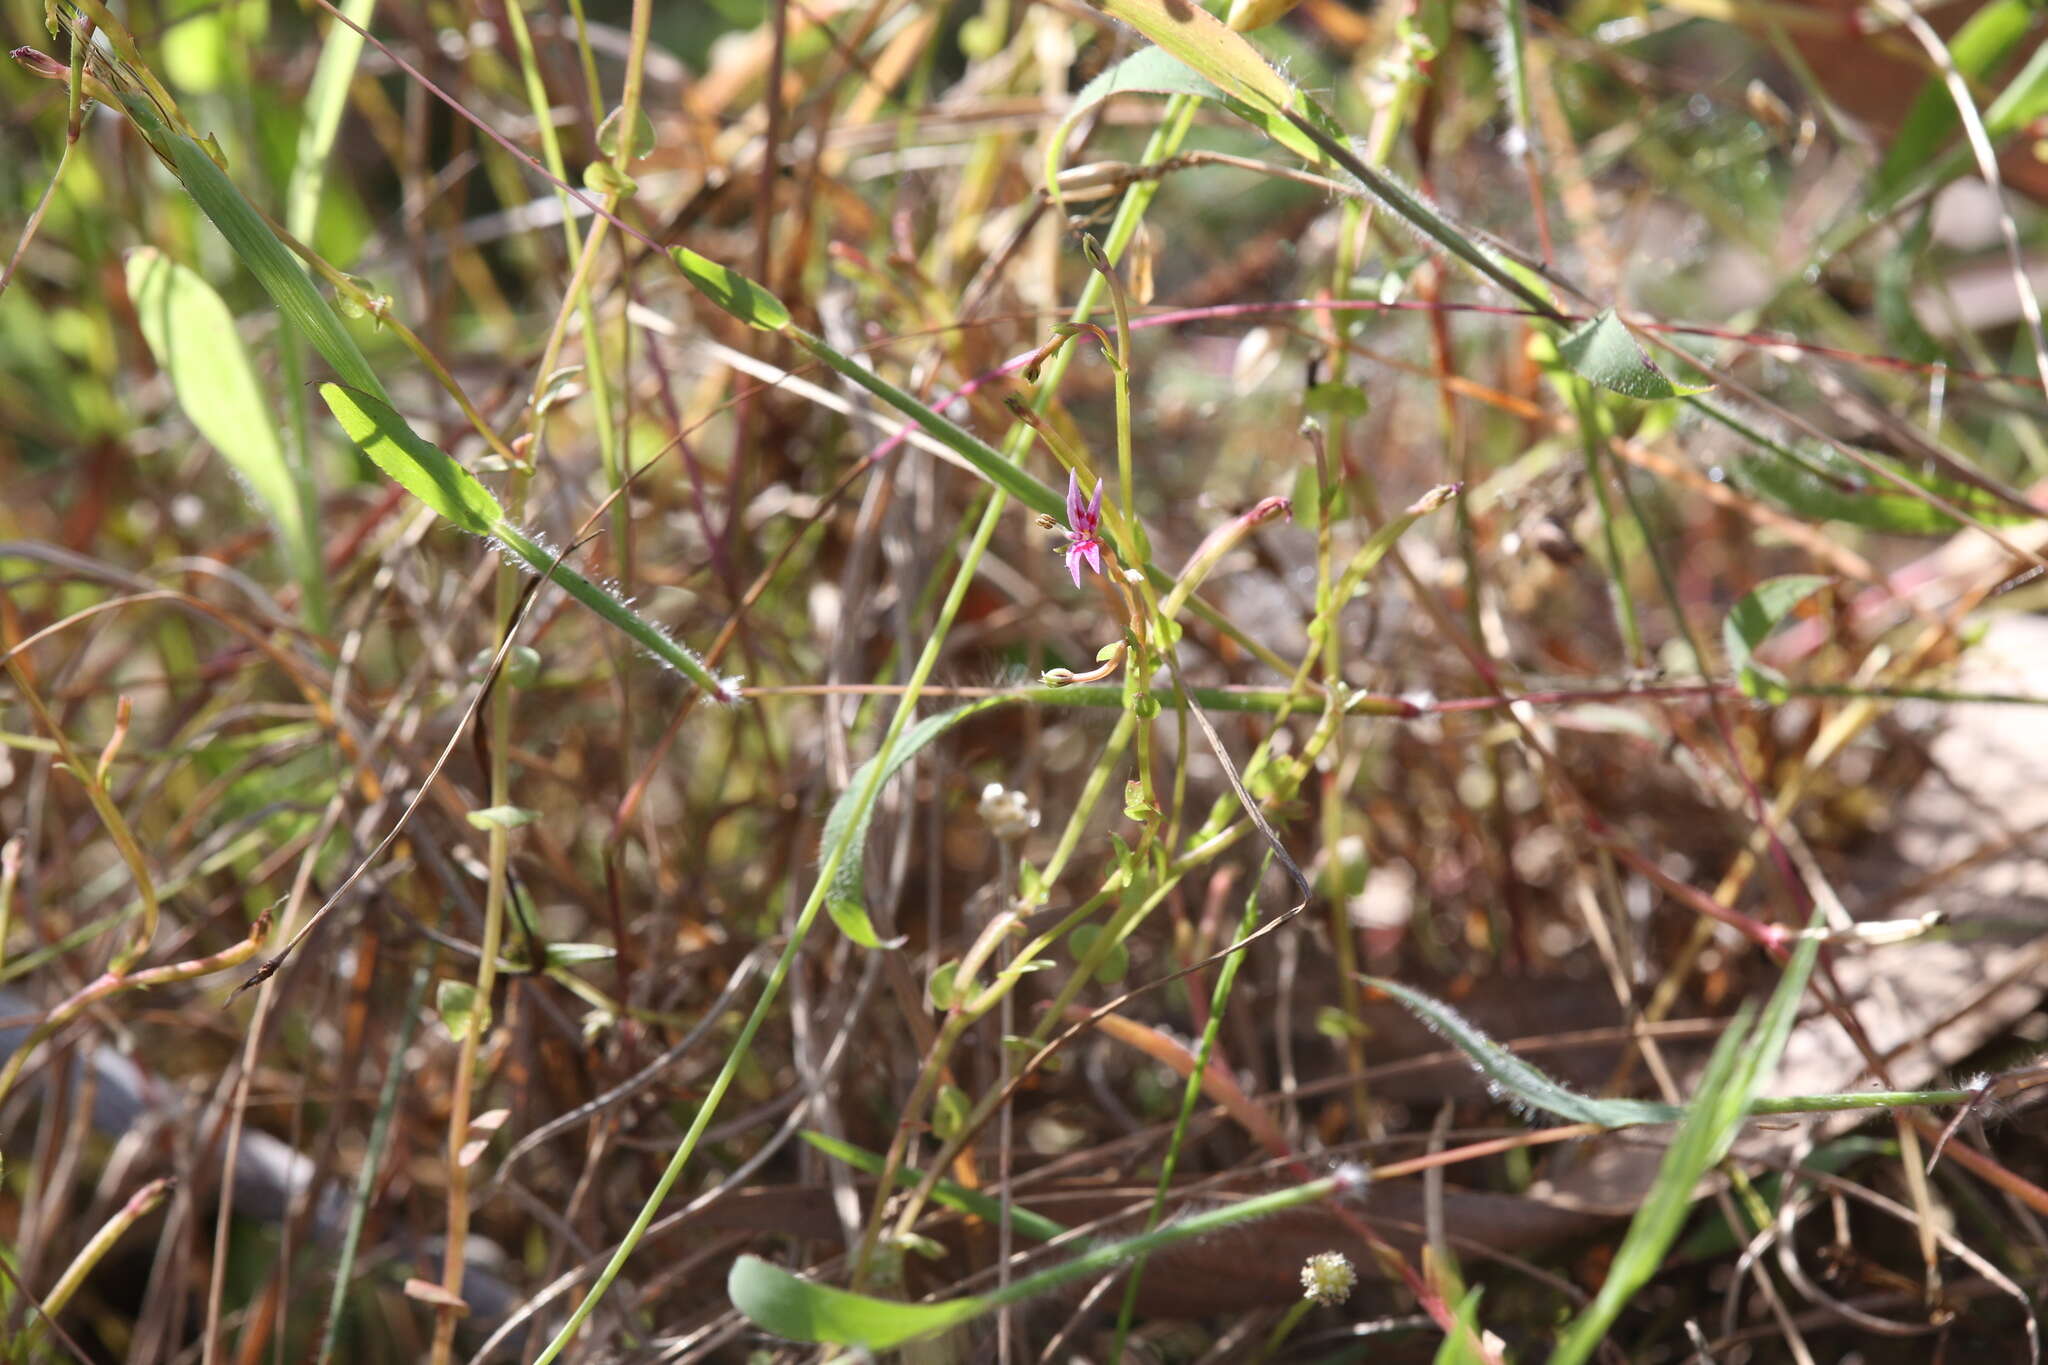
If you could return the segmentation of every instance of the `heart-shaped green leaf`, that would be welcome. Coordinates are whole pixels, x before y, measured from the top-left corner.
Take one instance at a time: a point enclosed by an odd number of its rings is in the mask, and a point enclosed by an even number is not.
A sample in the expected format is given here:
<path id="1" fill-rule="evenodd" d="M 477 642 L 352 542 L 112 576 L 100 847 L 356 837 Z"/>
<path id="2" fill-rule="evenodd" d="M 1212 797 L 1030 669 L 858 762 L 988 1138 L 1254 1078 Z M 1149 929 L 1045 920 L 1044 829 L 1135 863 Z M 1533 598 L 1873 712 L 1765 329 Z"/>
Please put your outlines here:
<path id="1" fill-rule="evenodd" d="M 1611 308 L 1607 309 L 1574 331 L 1557 344 L 1561 358 L 1575 373 L 1597 385 L 1632 398 L 1653 401 L 1702 393 L 1705 389 L 1674 384 L 1651 359 Z"/>

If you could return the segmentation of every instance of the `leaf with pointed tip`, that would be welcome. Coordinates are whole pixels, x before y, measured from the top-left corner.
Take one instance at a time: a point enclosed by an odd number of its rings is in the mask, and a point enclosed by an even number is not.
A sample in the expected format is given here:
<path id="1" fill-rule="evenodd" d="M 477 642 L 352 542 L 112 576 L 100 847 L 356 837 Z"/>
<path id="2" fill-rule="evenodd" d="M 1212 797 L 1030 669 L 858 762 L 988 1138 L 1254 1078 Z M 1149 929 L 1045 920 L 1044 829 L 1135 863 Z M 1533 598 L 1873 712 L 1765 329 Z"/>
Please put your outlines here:
<path id="1" fill-rule="evenodd" d="M 1461 1050 L 1486 1080 L 1490 1090 L 1520 1108 L 1552 1114 L 1569 1121 L 1591 1123 L 1610 1128 L 1673 1121 L 1684 1114 L 1676 1107 L 1656 1102 L 1624 1099 L 1595 1099 L 1574 1092 L 1496 1042 L 1446 1004 L 1394 981 L 1367 977 L 1366 984 L 1393 997 L 1432 1030 Z"/>
<path id="2" fill-rule="evenodd" d="M 412 431 L 404 418 L 387 404 L 370 395 L 333 383 L 322 384 L 321 394 L 349 437 L 377 466 L 432 509 L 467 532 L 499 542 L 509 557 L 534 574 L 546 576 L 587 608 L 719 700 L 737 701 L 736 681 L 716 678 L 697 656 L 633 610 L 614 593 L 589 581 L 508 520 L 493 495 L 466 469 Z"/>
<path id="3" fill-rule="evenodd" d="M 230 179 L 196 141 L 167 127 L 146 98 L 132 94 L 122 102 L 146 140 L 164 149 L 185 188 L 272 299 L 287 322 L 300 331 L 346 383 L 382 398 L 385 392 L 355 342 L 317 290 L 298 261 Z"/>
<path id="4" fill-rule="evenodd" d="M 1563 1331 L 1550 1365 L 1581 1365 L 1605 1339 L 1619 1314 L 1666 1264 L 1669 1251 L 1685 1223 L 1703 1177 L 1726 1156 L 1763 1082 L 1778 1066 L 1818 955 L 1826 908 L 1817 906 L 1760 1017 L 1747 1003 L 1736 1012 L 1712 1054 L 1683 1122 L 1666 1153 L 1657 1178 L 1612 1260 L 1597 1296 Z"/>
<path id="5" fill-rule="evenodd" d="M 1706 388 L 1676 385 L 1657 366 L 1610 308 L 1579 327 L 1558 343 L 1560 357 L 1571 370 L 1598 386 L 1640 400 L 1653 401 L 1704 393 Z"/>
<path id="6" fill-rule="evenodd" d="M 1431 1365 L 1486 1365 L 1486 1358 L 1480 1347 L 1481 1339 L 1478 1326 L 1478 1308 L 1483 1288 L 1474 1286 L 1462 1296 L 1455 1311 L 1455 1320 L 1459 1329 L 1446 1334 Z"/>
<path id="7" fill-rule="evenodd" d="M 476 477 L 443 452 L 414 433 L 403 417 L 381 400 L 366 393 L 332 382 L 321 385 L 320 393 L 352 442 L 376 465 L 434 511 L 467 532 L 485 538 L 498 535 L 507 524 L 501 505 Z"/>
<path id="8" fill-rule="evenodd" d="M 1928 76 L 1894 136 L 1890 150 L 1870 184 L 1869 194 L 1872 205 L 1888 203 L 1933 160 L 1958 127 L 1958 112 L 1943 74 L 1935 71 Z M 1969 81 L 1978 81 L 2016 50 L 2033 25 L 2039 7 L 2031 0 L 1994 0 L 1982 6 L 1948 41 L 1949 54 L 1959 75 Z"/>
<path id="9" fill-rule="evenodd" d="M 764 331 L 779 331 L 791 324 L 791 316 L 781 301 L 764 287 L 748 277 L 680 245 L 671 250 L 672 257 L 693 285 L 720 307 L 751 326 Z"/>
<path id="10" fill-rule="evenodd" d="M 1829 446 L 1803 445 L 1788 454 L 1761 450 L 1732 461 L 1728 468 L 1732 482 L 1806 519 L 1840 521 L 1868 529 L 1897 534 L 1946 535 L 1960 528 L 1960 522 L 1929 500 L 1878 477 Z M 2036 519 L 1989 492 L 1956 479 L 1914 470 L 1872 451 L 1865 454 L 1910 483 L 1991 526 L 2018 525 Z"/>

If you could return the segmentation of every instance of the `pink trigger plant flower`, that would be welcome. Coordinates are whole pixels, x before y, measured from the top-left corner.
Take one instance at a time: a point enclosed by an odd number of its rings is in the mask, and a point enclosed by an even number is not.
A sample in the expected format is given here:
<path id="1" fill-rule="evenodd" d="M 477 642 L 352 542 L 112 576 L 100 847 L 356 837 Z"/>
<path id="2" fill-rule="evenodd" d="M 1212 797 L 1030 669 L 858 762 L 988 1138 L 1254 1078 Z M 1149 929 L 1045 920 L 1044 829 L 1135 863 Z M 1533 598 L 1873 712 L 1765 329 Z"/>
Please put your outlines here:
<path id="1" fill-rule="evenodd" d="M 1067 565 L 1076 587 L 1081 587 L 1081 567 L 1084 562 L 1097 574 L 1103 573 L 1101 556 L 1103 545 L 1099 535 L 1100 511 L 1105 480 L 1098 482 L 1091 500 L 1083 502 L 1076 472 L 1071 471 L 1066 499 L 1068 547 L 1065 552 Z"/>

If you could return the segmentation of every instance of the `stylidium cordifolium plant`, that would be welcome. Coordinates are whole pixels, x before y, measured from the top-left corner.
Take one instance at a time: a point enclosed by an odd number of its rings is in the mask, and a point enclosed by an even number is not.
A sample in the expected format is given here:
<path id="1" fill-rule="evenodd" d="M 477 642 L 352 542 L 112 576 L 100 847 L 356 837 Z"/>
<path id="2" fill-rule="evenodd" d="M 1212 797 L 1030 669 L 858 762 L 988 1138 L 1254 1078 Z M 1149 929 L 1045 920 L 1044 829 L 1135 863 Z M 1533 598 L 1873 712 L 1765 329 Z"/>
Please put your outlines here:
<path id="1" fill-rule="evenodd" d="M 219 1208 L 161 1243 L 140 1297 L 98 1283 L 169 1169 L 98 1165 L 106 1143 L 14 1144 L 45 1209 L 123 1209 L 99 1229 L 47 1215 L 15 1298 L 48 1306 L 33 1346 L 151 1341 L 168 1357 L 492 1359 L 536 1333 L 537 1365 L 643 1353 L 878 1357 L 912 1341 L 949 1360 L 1120 1360 L 1178 1340 L 1249 1364 L 1382 1349 L 1440 1365 L 1505 1365 L 1495 1325 L 1529 1358 L 1736 1357 L 1763 1330 L 1820 1359 L 1848 1326 L 1919 1334 L 1947 1312 L 1999 1362 L 2032 1354 L 2027 1218 L 2048 1212 L 2019 1132 L 1980 1121 L 2023 1072 L 1932 1091 L 1939 1060 L 1887 1041 L 1983 1021 L 1971 1065 L 2017 1057 L 2038 990 L 1924 1005 L 1886 976 L 2030 982 L 2013 936 L 1969 922 L 1974 856 L 1869 894 L 1862 848 L 1916 830 L 1909 766 L 1965 788 L 1984 836 L 2041 781 L 2019 736 L 2047 689 L 2029 669 L 1969 691 L 1979 636 L 2020 622 L 2048 452 L 2023 418 L 2040 376 L 2006 363 L 2010 308 L 1914 311 L 1980 262 L 1929 218 L 1981 132 L 2007 143 L 2044 107 L 2048 57 L 2026 58 L 2031 0 L 1993 0 L 1931 44 L 1896 0 L 1897 41 L 1788 65 L 1766 11 L 1808 58 L 1845 39 L 1799 6 L 1703 6 L 1613 68 L 1615 7 L 1419 4 L 1364 24 L 1327 2 L 1140 0 L 954 6 L 617 3 L 529 29 L 515 4 L 496 48 L 372 0 L 280 7 L 51 4 L 58 55 L 20 52 L 4 194 L 23 211 L 0 256 L 0 998 L 0 1121 L 99 1133 L 121 1064 L 206 1081 L 222 1112 L 168 1111 L 172 1137 L 224 1118 Z M 1641 1212 L 1549 1242 L 1507 1206 L 1614 1175 L 1580 1151 L 1626 1143 L 1668 1158 L 1609 1202 Z M 306 1211 L 305 1273 L 332 1287 L 325 1319 L 269 1312 L 243 1266 L 284 1207 Z M 1381 1183 L 1438 1173 L 1426 1250 L 1398 1252 L 1325 1161 L 1368 1152 Z M 249 1181 L 248 1152 L 324 1127 L 354 1171 L 296 1199 Z M 2048 181 L 1990 156 L 1980 167 L 2007 240 L 2048 240 Z M 1807 1291 L 1831 1203 L 1853 1242 L 1864 1324 Z M 1832 105 L 1831 64 L 1899 103 L 1857 136 L 1786 134 Z M 536 1211 L 581 1189 L 583 1246 L 536 1239 Z M 1942 747 L 1993 706 L 1995 762 L 1950 762 Z M 1778 1127 L 1811 1156 L 1758 1192 Z M 1771 1274 L 1743 1274 L 1743 1245 L 1776 1214 Z M 252 1079 L 282 1073 L 302 1096 L 255 1101 Z M 1408 1087 L 1450 1086 L 1441 1130 Z M 596 1112 L 614 1141 L 560 1141 Z M 1571 555 L 1525 553 L 1554 525 Z"/>

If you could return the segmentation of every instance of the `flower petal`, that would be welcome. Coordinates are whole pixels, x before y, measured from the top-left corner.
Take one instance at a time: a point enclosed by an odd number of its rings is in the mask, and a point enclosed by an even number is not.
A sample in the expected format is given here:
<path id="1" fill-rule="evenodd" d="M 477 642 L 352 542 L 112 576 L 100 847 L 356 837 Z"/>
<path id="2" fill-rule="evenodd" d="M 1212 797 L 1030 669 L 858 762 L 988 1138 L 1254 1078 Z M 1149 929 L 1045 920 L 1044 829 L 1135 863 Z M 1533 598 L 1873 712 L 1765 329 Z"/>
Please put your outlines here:
<path id="1" fill-rule="evenodd" d="M 1069 486 L 1066 498 L 1067 519 L 1069 527 L 1077 531 L 1083 530 L 1080 523 L 1085 511 L 1080 491 L 1077 473 L 1070 470 Z"/>
<path id="2" fill-rule="evenodd" d="M 1103 572 L 1101 558 L 1101 546 L 1099 541 L 1091 537 L 1075 545 L 1075 553 L 1086 560 L 1094 571 L 1099 575 Z"/>
<path id="3" fill-rule="evenodd" d="M 1086 515 L 1091 530 L 1099 521 L 1099 515 L 1106 479 L 1099 479 L 1095 488 L 1092 499 L 1087 509 Z"/>
<path id="4" fill-rule="evenodd" d="M 1081 586 L 1081 563 L 1083 552 L 1080 542 L 1075 542 L 1066 553 L 1067 564 L 1074 584 L 1077 589 Z"/>

